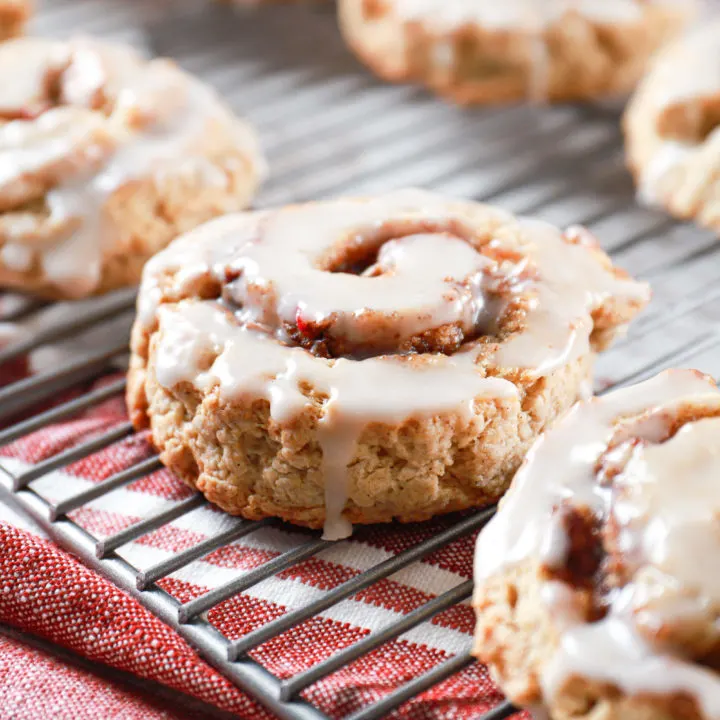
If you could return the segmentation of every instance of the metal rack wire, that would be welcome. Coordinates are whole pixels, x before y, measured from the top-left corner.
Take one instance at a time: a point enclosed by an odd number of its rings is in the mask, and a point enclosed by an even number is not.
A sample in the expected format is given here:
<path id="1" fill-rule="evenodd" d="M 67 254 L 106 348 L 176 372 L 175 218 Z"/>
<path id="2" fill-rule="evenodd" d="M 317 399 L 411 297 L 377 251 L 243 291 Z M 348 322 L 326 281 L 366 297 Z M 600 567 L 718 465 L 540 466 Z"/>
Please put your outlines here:
<path id="1" fill-rule="evenodd" d="M 610 108 L 516 108 L 463 111 L 444 105 L 411 88 L 382 86 L 361 70 L 341 45 L 330 12 L 289 7 L 233 17 L 223 10 L 161 18 L 127 12 L 127 3 L 46 1 L 39 14 L 38 31 L 65 34 L 68 29 L 125 37 L 159 53 L 172 55 L 223 91 L 232 105 L 252 118 L 260 128 L 274 173 L 259 202 L 260 206 L 333 194 L 368 192 L 411 184 L 498 203 L 516 212 L 531 213 L 562 225 L 581 223 L 593 230 L 622 266 L 654 283 L 656 299 L 629 336 L 599 360 L 598 388 L 604 390 L 638 381 L 669 365 L 688 365 L 716 374 L 720 358 L 720 247 L 713 236 L 636 207 L 630 182 L 623 169 L 617 112 Z M 157 457 L 149 457 L 81 492 L 52 502 L 33 489 L 36 480 L 134 434 L 130 424 L 122 421 L 113 428 L 20 472 L 0 458 L 0 484 L 5 499 L 30 513 L 54 538 L 139 600 L 193 644 L 213 665 L 282 718 L 297 720 L 320 720 L 326 716 L 300 696 L 308 687 L 471 596 L 471 580 L 461 583 L 306 671 L 281 681 L 247 655 L 254 649 L 363 590 L 481 528 L 493 512 L 490 508 L 464 518 L 429 538 L 352 577 L 314 601 L 289 612 L 238 639 L 226 639 L 205 617 L 207 610 L 329 547 L 327 542 L 314 536 L 197 598 L 180 603 L 157 585 L 159 580 L 218 549 L 276 522 L 236 520 L 219 533 L 153 566 L 139 569 L 117 554 L 118 549 L 206 505 L 200 494 L 189 497 L 109 536 L 96 538 L 67 516 L 73 511 L 160 468 Z M 91 408 L 125 391 L 122 378 L 33 414 L 38 404 L 122 366 L 135 296 L 127 290 L 81 306 L 83 310 L 48 325 L 33 321 L 48 309 L 33 303 L 11 313 L 13 320 L 35 325 L 34 333 L 0 351 L 0 365 L 45 348 L 90 339 L 85 353 L 73 352 L 63 364 L 50 366 L 31 377 L 0 388 L 0 447 Z M 408 700 L 466 667 L 473 661 L 467 651 L 446 660 L 373 704 L 348 716 L 348 720 L 372 720 L 386 716 Z M 516 711 L 506 702 L 483 716 L 485 720 L 507 718 Z M 92 336 L 111 322 L 126 330 Z"/>

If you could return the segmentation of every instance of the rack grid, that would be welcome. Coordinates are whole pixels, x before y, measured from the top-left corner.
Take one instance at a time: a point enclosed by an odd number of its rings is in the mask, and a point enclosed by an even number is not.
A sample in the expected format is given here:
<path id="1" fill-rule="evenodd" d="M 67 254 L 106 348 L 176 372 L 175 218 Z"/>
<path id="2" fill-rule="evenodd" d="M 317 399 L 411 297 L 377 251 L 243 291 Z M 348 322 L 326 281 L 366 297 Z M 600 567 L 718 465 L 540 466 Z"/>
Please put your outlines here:
<path id="1" fill-rule="evenodd" d="M 597 390 L 602 391 L 639 381 L 668 366 L 691 366 L 716 375 L 720 356 L 720 244 L 709 234 L 638 206 L 623 162 L 618 109 L 611 106 L 518 107 L 465 110 L 450 107 L 413 88 L 384 86 L 365 73 L 342 46 L 330 7 L 276 7 L 239 13 L 187 3 L 149 5 L 125 0 L 46 0 L 41 4 L 35 30 L 45 34 L 93 33 L 133 42 L 153 53 L 169 55 L 216 86 L 234 107 L 259 126 L 273 174 L 257 203 L 264 206 L 342 194 L 359 194 L 413 185 L 499 204 L 515 213 L 532 214 L 564 226 L 581 223 L 590 228 L 622 267 L 654 284 L 655 295 L 650 307 L 625 338 L 599 360 Z M 494 512 L 492 508 L 459 517 L 432 536 L 355 575 L 317 598 L 236 639 L 225 638 L 206 618 L 206 611 L 328 548 L 329 543 L 310 533 L 286 551 L 196 598 L 181 603 L 160 587 L 157 582 L 200 558 L 264 528 L 282 526 L 277 521 L 233 521 L 222 531 L 150 567 L 137 568 L 117 550 L 207 505 L 201 495 L 191 495 L 111 535 L 97 538 L 67 516 L 90 503 L 160 469 L 158 457 L 148 457 L 88 488 L 53 502 L 36 489 L 38 481 L 135 433 L 125 420 L 90 439 L 28 468 L 0 456 L 2 498 L 30 513 L 55 539 L 131 594 L 195 646 L 214 666 L 283 719 L 321 720 L 327 716 L 300 695 L 315 683 L 470 597 L 473 583 L 467 579 L 298 675 L 280 681 L 247 653 L 425 557 L 478 531 Z M 73 306 L 72 315 L 29 300 L 0 296 L 0 317 L 30 328 L 20 340 L 0 350 L 0 366 L 28 354 L 38 360 L 39 373 L 0 388 L 0 447 L 122 395 L 126 384 L 120 375 L 48 407 L 47 401 L 124 367 L 135 291 L 124 291 Z M 467 648 L 384 697 L 346 716 L 347 720 L 373 720 L 384 717 L 410 699 L 473 663 Z M 516 713 L 506 702 L 481 717 L 496 720 Z M 62 362 L 41 362 L 48 347 Z"/>

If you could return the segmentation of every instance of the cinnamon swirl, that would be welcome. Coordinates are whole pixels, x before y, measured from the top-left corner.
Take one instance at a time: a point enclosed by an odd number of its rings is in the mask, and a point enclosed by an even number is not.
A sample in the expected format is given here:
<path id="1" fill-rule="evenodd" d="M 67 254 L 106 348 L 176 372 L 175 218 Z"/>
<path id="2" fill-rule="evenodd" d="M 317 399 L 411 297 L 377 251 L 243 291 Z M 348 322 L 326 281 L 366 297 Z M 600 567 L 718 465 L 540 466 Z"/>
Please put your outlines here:
<path id="1" fill-rule="evenodd" d="M 254 135 L 247 125 L 233 116 L 214 92 L 167 60 L 145 61 L 130 48 L 83 39 L 66 42 L 25 38 L 0 45 L 0 286 L 19 288 L 50 297 L 76 298 L 139 282 L 143 262 L 177 235 L 221 213 L 245 208 L 255 189 L 262 164 Z"/>
<path id="2" fill-rule="evenodd" d="M 551 226 L 474 203 L 454 201 L 423 191 L 401 191 L 378 197 L 314 203 L 221 218 L 181 238 L 149 262 L 144 272 L 133 336 L 128 402 L 136 426 L 149 426 L 163 461 L 225 510 L 252 518 L 275 516 L 310 527 L 325 527 L 327 537 L 345 537 L 354 523 L 421 520 L 436 514 L 488 503 L 501 495 L 532 440 L 575 400 L 590 378 L 593 352 L 604 347 L 647 301 L 648 289 L 614 268 L 588 232 L 578 229 L 563 234 Z"/>
<path id="3" fill-rule="evenodd" d="M 477 611 L 476 655 L 490 665 L 505 693 L 517 704 L 544 708 L 554 720 L 602 718 L 609 720 L 707 720 L 720 718 L 720 420 L 720 393 L 711 379 L 691 370 L 671 370 L 639 385 L 578 405 L 534 446 L 503 500 L 497 515 L 481 533 L 476 552 L 474 603 Z"/>

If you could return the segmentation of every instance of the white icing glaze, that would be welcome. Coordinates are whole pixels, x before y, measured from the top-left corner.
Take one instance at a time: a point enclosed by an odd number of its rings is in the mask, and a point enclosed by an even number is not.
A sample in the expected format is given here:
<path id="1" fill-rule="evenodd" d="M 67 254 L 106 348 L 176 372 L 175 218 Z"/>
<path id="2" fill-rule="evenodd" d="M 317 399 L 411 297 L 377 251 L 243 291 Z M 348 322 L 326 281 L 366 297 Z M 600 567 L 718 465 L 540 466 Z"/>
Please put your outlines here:
<path id="1" fill-rule="evenodd" d="M 645 558 L 656 569 L 679 582 L 682 587 L 701 588 L 720 605 L 720 575 L 717 571 L 720 552 L 720 534 L 708 531 L 720 515 L 720 492 L 717 481 L 720 475 L 720 418 L 710 418 L 687 424 L 671 439 L 664 443 L 643 448 L 633 454 L 625 470 L 614 482 L 618 494 L 612 511 L 621 526 L 619 542 L 624 551 Z M 643 577 L 635 582 L 651 587 L 658 578 Z M 656 595 L 646 587 L 644 592 L 651 598 Z"/>
<path id="2" fill-rule="evenodd" d="M 659 93 L 656 101 L 659 106 L 667 106 L 683 100 L 716 96 L 720 91 L 720 20 L 715 19 L 697 25 L 691 32 L 676 42 L 658 57 L 652 72 L 663 80 L 659 85 Z"/>
<path id="3" fill-rule="evenodd" d="M 186 380 L 205 390 L 217 385 L 223 398 L 258 397 L 269 400 L 272 419 L 284 424 L 310 404 L 300 388 L 304 382 L 326 396 L 319 423 L 325 483 L 328 537 L 342 537 L 350 530 L 341 515 L 346 499 L 346 474 L 360 433 L 370 421 L 397 423 L 417 415 L 431 416 L 450 411 L 469 418 L 473 404 L 480 397 L 517 398 L 516 386 L 506 381 L 486 378 L 477 365 L 481 357 L 504 367 L 519 367 L 540 377 L 588 352 L 593 310 L 608 301 L 645 303 L 647 287 L 618 277 L 600 263 L 595 251 L 582 242 L 569 243 L 559 231 L 544 223 L 515 219 L 505 213 L 471 203 L 461 203 L 413 189 L 361 200 L 341 200 L 219 218 L 178 240 L 146 264 L 138 305 L 138 321 L 150 327 L 159 318 L 155 363 L 157 381 L 168 389 Z M 467 342 L 456 354 L 407 358 L 392 354 L 407 337 L 455 322 L 467 331 L 493 332 L 503 306 L 526 299 L 525 331 L 509 337 L 496 351 L 480 342 Z M 284 323 L 331 323 L 331 332 L 357 343 L 365 340 L 375 348 L 366 359 L 323 359 L 285 343 Z M 157 306 L 170 273 L 173 294 L 192 296 L 197 279 L 213 275 L 224 287 L 223 297 L 237 308 L 234 315 L 215 301 L 186 300 L 173 307 Z M 329 261 L 348 248 L 377 252 L 376 262 L 361 275 L 327 271 Z M 492 249 L 504 262 L 477 251 L 482 245 Z"/>
<path id="4" fill-rule="evenodd" d="M 2 93 L 0 93 L 0 115 L 14 115 L 22 110 L 35 111 L 45 105 L 46 86 L 45 81 L 49 62 L 54 66 L 59 58 L 60 62 L 68 55 L 63 50 L 63 42 L 25 38 L 21 40 L 9 41 L 4 43 L 5 52 L 0 53 L 0 75 L 3 79 Z M 17 71 L 20 67 L 24 68 L 22 73 Z M 9 47 L 13 52 L 6 52 Z"/>
<path id="5" fill-rule="evenodd" d="M 670 419 L 683 409 L 695 407 L 720 412 L 720 393 L 709 379 L 691 371 L 669 371 L 639 385 L 578 406 L 536 444 L 516 476 L 497 514 L 479 536 L 475 559 L 475 575 L 479 588 L 488 577 L 532 558 L 552 568 L 562 565 L 569 542 L 555 508 L 563 501 L 587 507 L 604 518 L 612 515 L 618 529 L 616 544 L 623 552 L 632 580 L 612 596 L 609 614 L 599 622 L 585 622 L 570 589 L 556 580 L 544 582 L 541 595 L 560 631 L 559 647 L 541 676 L 547 705 L 568 677 L 579 675 L 611 683 L 629 694 L 685 692 L 696 698 L 706 718 L 720 718 L 720 680 L 716 674 L 645 640 L 637 623 L 653 629 L 668 621 L 700 615 L 720 605 L 720 536 L 717 531 L 717 518 L 720 513 L 720 444 L 720 418 L 710 418 L 688 423 L 665 442 Z M 597 463 L 611 442 L 618 445 L 609 459 L 620 471 L 610 487 L 597 481 Z M 645 439 L 646 445 L 622 445 L 633 437 Z"/>
<path id="6" fill-rule="evenodd" d="M 701 112 L 701 102 L 720 97 L 720 21 L 715 19 L 700 25 L 660 54 L 644 84 L 643 101 L 651 105 L 653 118 L 659 118 L 663 113 L 676 106 L 684 106 L 685 112 Z M 689 176 L 685 182 L 691 182 L 691 177 L 695 179 L 696 187 L 705 182 L 713 182 L 716 165 L 701 162 L 703 156 L 713 154 L 720 159 L 720 131 L 716 130 L 701 142 L 662 137 L 659 127 L 648 127 L 645 132 L 656 135 L 652 139 L 651 152 L 644 164 L 639 181 L 638 196 L 640 201 L 650 206 L 661 205 L 663 201 L 663 189 L 668 175 L 679 168 L 692 166 L 692 172 L 685 172 Z"/>
<path id="7" fill-rule="evenodd" d="M 395 0 L 395 6 L 398 14 L 409 19 L 433 20 L 435 27 L 443 29 L 473 22 L 489 29 L 506 29 L 515 30 L 543 28 L 556 22 L 571 10 L 597 22 L 612 23 L 635 22 L 642 19 L 644 2 L 637 0 L 555 0 L 467 0 Z"/>
<path id="8" fill-rule="evenodd" d="M 9 114 L 31 107 L 50 68 L 63 68 L 60 93 L 61 106 L 31 118 L 0 124 L 0 210 L 8 210 L 23 197 L 12 196 L 26 191 L 25 179 L 38 177 L 48 189 L 44 197 L 49 216 L 40 229 L 29 227 L 29 215 L 20 213 L 5 222 L 5 248 L 10 257 L 20 257 L 13 246 L 32 245 L 39 254 L 42 268 L 49 281 L 68 294 L 83 295 L 93 290 L 99 281 L 103 249 L 115 240 L 102 210 L 107 200 L 118 189 L 132 180 L 151 176 L 159 185 L 167 178 L 192 174 L 213 185 L 226 180 L 205 158 L 200 144 L 212 121 L 224 125 L 259 173 L 262 169 L 255 138 L 248 126 L 233 117 L 213 91 L 164 60 L 143 61 L 132 49 L 82 40 L 59 43 L 34 40 L 7 43 L 0 53 L 0 71 L 8 72 L 14 56 L 34 70 L 29 77 L 14 71 L 15 81 L 0 91 L 0 108 Z M 114 106 L 109 114 L 91 108 L 111 97 Z M 28 199 L 44 196 L 37 192 Z"/>
<path id="9" fill-rule="evenodd" d="M 32 248 L 17 244 L 7 244 L 0 247 L 0 262 L 10 269 L 16 271 L 20 272 L 29 270 L 32 265 Z"/>
<path id="10" fill-rule="evenodd" d="M 638 0 L 395 0 L 394 5 L 397 15 L 407 21 L 427 22 L 426 31 L 438 34 L 438 42 L 435 56 L 441 66 L 446 67 L 452 64 L 452 58 L 440 36 L 459 27 L 470 24 L 481 25 L 485 30 L 523 32 L 531 38 L 528 62 L 529 74 L 528 98 L 538 102 L 546 100 L 548 95 L 550 60 L 549 50 L 544 34 L 546 30 L 570 13 L 577 13 L 595 22 L 604 24 L 637 23 L 643 20 L 644 7 L 649 3 Z M 672 4 L 672 0 L 657 0 L 655 4 Z"/>
<path id="11" fill-rule="evenodd" d="M 614 276 L 583 243 L 569 244 L 555 227 L 537 220 L 515 219 L 508 214 L 473 203 L 453 202 L 441 196 L 417 190 L 404 190 L 373 198 L 293 206 L 277 212 L 248 214 L 218 220 L 180 239 L 148 263 L 138 310 L 147 324 L 154 316 L 155 280 L 166 269 L 181 269 L 174 281 L 181 287 L 208 272 L 224 281 L 226 267 L 242 276 L 228 288 L 233 301 L 242 306 L 244 319 L 272 326 L 301 319 L 317 323 L 330 318 L 350 337 L 372 330 L 377 341 L 378 317 L 393 323 L 392 331 L 397 340 L 457 320 L 467 327 L 478 320 L 484 304 L 479 294 L 500 277 L 511 282 L 504 299 L 532 297 L 526 320 L 527 329 L 503 343 L 496 360 L 502 366 L 524 368 L 543 375 L 587 352 L 592 322 L 590 313 L 608 299 L 633 300 L 642 305 L 648 298 L 648 286 Z M 394 274 L 375 277 L 321 271 L 322 258 L 351 238 L 355 247 L 374 245 L 389 222 L 396 233 L 415 235 L 385 244 L 377 263 L 397 264 Z M 492 224 L 506 226 L 492 243 L 520 255 L 522 260 L 499 267 L 462 241 L 442 235 L 416 236 L 414 230 L 433 224 L 440 234 L 456 230 L 482 244 Z M 455 287 L 459 279 L 473 277 L 471 293 Z M 539 278 L 522 278 L 522 272 L 537 268 Z"/>
<path id="12" fill-rule="evenodd" d="M 323 454 L 327 519 L 324 538 L 340 539 L 350 534 L 352 526 L 341 516 L 346 500 L 347 465 L 352 457 L 360 431 L 370 422 L 398 423 L 414 415 L 431 415 L 451 411 L 469 417 L 474 402 L 481 397 L 517 399 L 517 389 L 509 381 L 483 377 L 465 357 L 438 357 L 423 367 L 410 370 L 400 358 L 386 357 L 372 358 L 359 362 L 343 359 L 332 362 L 313 356 L 301 349 L 282 346 L 266 335 L 241 327 L 213 302 L 184 302 L 170 309 L 162 307 L 158 310 L 160 338 L 156 358 L 156 376 L 161 385 L 169 387 L 190 379 L 199 389 L 208 389 L 218 384 L 223 400 L 236 400 L 244 395 L 262 398 L 270 403 L 271 418 L 280 423 L 287 422 L 313 402 L 301 392 L 301 383 L 308 383 L 319 392 L 328 396 L 319 425 L 319 439 Z M 217 355 L 208 370 L 201 370 L 205 358 Z"/>
<path id="13" fill-rule="evenodd" d="M 638 200 L 642 203 L 649 206 L 661 206 L 663 198 L 663 187 L 668 174 L 680 166 L 697 152 L 697 147 L 693 145 L 669 140 L 660 144 L 642 172 L 638 188 Z"/>
<path id="14" fill-rule="evenodd" d="M 572 673 L 615 684 L 627 693 L 638 694 L 646 693 L 666 696 L 675 693 L 685 693 L 697 699 L 704 718 L 714 720 L 720 717 L 720 684 L 717 674 L 708 669 L 690 664 L 667 655 L 659 655 L 643 640 L 629 623 L 623 619 L 611 616 L 595 624 L 578 624 L 564 635 L 560 651 L 549 668 L 543 682 L 545 693 L 550 694 Z"/>
<path id="15" fill-rule="evenodd" d="M 334 224 L 329 222 L 322 207 L 313 208 L 310 214 L 302 211 L 288 212 L 265 226 L 262 242 L 250 245 L 233 267 L 242 272 L 241 280 L 232 286 L 231 296 L 257 322 L 272 324 L 275 314 L 282 321 L 293 322 L 297 319 L 319 322 L 333 314 L 341 334 L 359 341 L 381 317 L 389 326 L 390 337 L 375 337 L 375 344 L 406 339 L 426 329 L 457 321 L 468 331 L 474 327 L 484 305 L 480 288 L 483 271 L 493 263 L 459 238 L 442 234 L 413 235 L 385 243 L 381 249 L 375 266 L 387 273 L 377 277 L 326 272 L 315 267 L 318 255 L 347 228 L 366 223 L 365 208 L 339 205 Z M 314 228 L 312 233 L 293 232 L 293 227 Z M 466 277 L 471 279 L 471 288 L 459 285 Z M 357 220 L 352 219 L 351 210 L 358 211 Z M 297 239 L 296 244 L 289 240 L 294 234 Z"/>

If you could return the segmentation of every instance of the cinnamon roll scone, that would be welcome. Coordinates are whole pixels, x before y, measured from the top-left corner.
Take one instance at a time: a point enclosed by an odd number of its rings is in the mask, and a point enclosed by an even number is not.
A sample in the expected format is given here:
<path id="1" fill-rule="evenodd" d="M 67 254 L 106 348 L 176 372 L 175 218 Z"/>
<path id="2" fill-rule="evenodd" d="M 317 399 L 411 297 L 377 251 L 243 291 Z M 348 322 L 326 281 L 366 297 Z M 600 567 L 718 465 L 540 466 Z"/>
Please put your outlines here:
<path id="1" fill-rule="evenodd" d="M 498 499 L 533 439 L 576 400 L 591 378 L 593 352 L 606 346 L 648 300 L 648 288 L 615 269 L 592 237 L 580 228 L 563 234 L 548 224 L 519 218 L 484 205 L 455 201 L 417 189 L 376 197 L 319 202 L 220 218 L 181 238 L 150 261 L 144 272 L 133 335 L 128 403 L 135 426 L 149 426 L 163 462 L 225 510 L 251 518 L 277 516 L 302 525 L 325 528 L 327 537 L 346 537 L 352 523 L 419 520 Z"/>
<path id="2" fill-rule="evenodd" d="M 18 288 L 50 297 L 75 298 L 139 282 L 143 262 L 178 235 L 219 214 L 244 208 L 252 197 L 264 165 L 250 126 L 235 117 L 214 92 L 167 60 L 144 60 L 131 48 L 84 39 L 65 42 L 23 37 L 0 45 L 0 286 Z"/>
<path id="3" fill-rule="evenodd" d="M 578 405 L 538 441 L 517 474 L 496 515 L 478 538 L 475 563 L 477 625 L 475 654 L 490 666 L 501 688 L 514 703 L 544 710 L 554 720 L 718 720 L 720 713 L 720 393 L 711 378 L 691 370 L 671 370 L 640 384 Z"/>
<path id="4" fill-rule="evenodd" d="M 624 120 L 628 163 L 638 185 L 640 198 L 647 203 L 663 207 L 674 216 L 695 220 L 704 225 L 720 230 L 720 19 L 705 24 L 672 45 L 659 55 L 629 105 Z"/>
<path id="5" fill-rule="evenodd" d="M 581 100 L 629 93 L 641 76 L 651 55 L 668 40 L 678 35 L 695 13 L 696 0 L 411 0 L 338 0 L 341 29 L 351 49 L 380 76 L 391 81 L 417 81 L 460 103 L 504 102 L 531 99 L 544 101 Z"/>
<path id="6" fill-rule="evenodd" d="M 21 34 L 31 14 L 32 10 L 31 0 L 0 0 L 0 42 L 12 38 Z"/>

